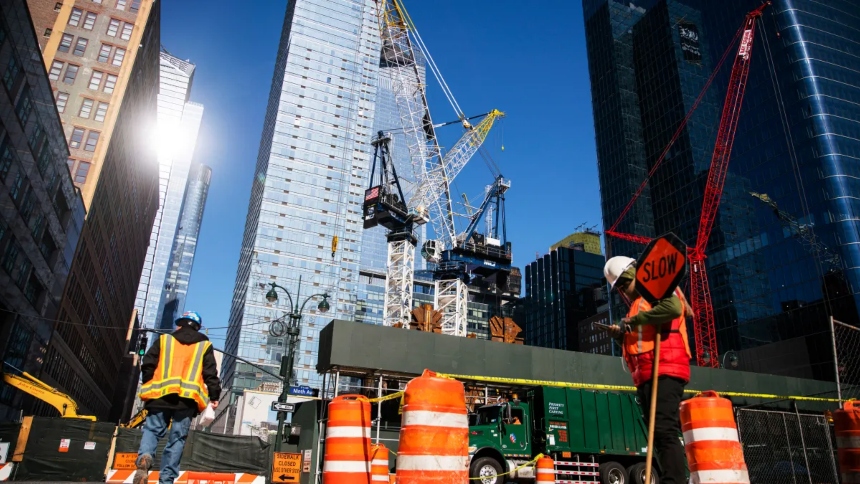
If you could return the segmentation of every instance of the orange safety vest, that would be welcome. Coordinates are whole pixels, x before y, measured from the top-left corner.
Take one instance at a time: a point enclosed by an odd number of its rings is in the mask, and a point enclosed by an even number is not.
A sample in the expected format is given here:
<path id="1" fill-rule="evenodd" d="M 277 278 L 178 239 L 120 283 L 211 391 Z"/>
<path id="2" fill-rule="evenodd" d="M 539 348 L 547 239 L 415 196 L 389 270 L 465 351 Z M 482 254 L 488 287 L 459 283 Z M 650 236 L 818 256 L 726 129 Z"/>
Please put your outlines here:
<path id="1" fill-rule="evenodd" d="M 141 386 L 139 397 L 144 401 L 153 400 L 172 394 L 176 394 L 183 398 L 193 399 L 201 413 L 209 403 L 208 387 L 203 382 L 203 359 L 206 352 L 211 346 L 211 341 L 204 341 L 192 344 L 182 344 L 171 335 L 161 335 L 159 339 L 160 351 L 159 360 L 153 378 Z"/>
<path id="2" fill-rule="evenodd" d="M 659 374 L 676 377 L 689 382 L 689 361 L 692 356 L 688 339 L 685 317 L 688 312 L 688 305 L 684 296 L 680 289 L 676 289 L 675 294 L 682 302 L 682 316 L 660 326 L 661 348 Z M 624 354 L 633 377 L 636 386 L 648 381 L 652 378 L 653 354 L 657 329 L 654 325 L 639 325 L 634 327 L 632 331 L 624 334 Z M 640 297 L 632 304 L 627 317 L 632 317 L 641 312 L 648 311 L 653 308 L 647 301 Z"/>

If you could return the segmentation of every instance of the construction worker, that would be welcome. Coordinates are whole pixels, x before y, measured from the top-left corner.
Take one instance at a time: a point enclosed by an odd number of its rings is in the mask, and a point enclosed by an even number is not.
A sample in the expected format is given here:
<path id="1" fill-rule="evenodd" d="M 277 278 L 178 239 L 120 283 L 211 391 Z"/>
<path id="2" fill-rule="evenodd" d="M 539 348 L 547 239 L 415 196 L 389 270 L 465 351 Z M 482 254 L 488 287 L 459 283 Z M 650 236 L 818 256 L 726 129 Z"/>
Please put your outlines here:
<path id="1" fill-rule="evenodd" d="M 647 425 L 650 415 L 655 340 L 659 326 L 661 335 L 658 371 L 658 382 L 654 431 L 654 446 L 657 452 L 662 471 L 660 480 L 662 484 L 685 484 L 685 451 L 679 439 L 681 432 L 679 410 L 684 388 L 689 381 L 691 353 L 688 342 L 685 317 L 689 312 L 689 306 L 679 288 L 670 296 L 659 301 L 653 307 L 636 291 L 635 260 L 629 257 L 617 256 L 609 259 L 605 265 L 604 274 L 609 284 L 633 302 L 626 317 L 621 320 L 621 325 L 612 325 L 610 334 L 621 341 L 624 357 L 631 373 Z"/>
<path id="2" fill-rule="evenodd" d="M 144 355 L 141 366 L 142 380 L 140 395 L 148 412 L 143 429 L 143 434 L 136 463 L 137 469 L 133 479 L 133 484 L 145 484 L 155 455 L 158 442 L 167 432 L 168 440 L 162 456 L 159 484 L 172 484 L 179 474 L 179 464 L 192 420 L 209 405 L 216 409 L 221 390 L 213 348 L 206 335 L 200 333 L 202 319 L 197 312 L 186 312 L 174 322 L 177 328 L 172 334 L 162 334 L 156 343 Z"/>

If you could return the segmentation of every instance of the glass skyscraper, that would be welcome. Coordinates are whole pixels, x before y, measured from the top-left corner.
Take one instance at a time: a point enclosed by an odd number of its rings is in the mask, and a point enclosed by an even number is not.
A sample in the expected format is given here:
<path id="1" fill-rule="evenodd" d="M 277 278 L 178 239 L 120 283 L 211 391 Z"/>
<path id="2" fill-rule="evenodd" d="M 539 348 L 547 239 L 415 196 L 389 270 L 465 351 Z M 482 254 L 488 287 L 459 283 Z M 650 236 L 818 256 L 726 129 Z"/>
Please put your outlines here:
<path id="1" fill-rule="evenodd" d="M 160 82 L 158 98 L 158 120 L 159 206 L 151 234 L 145 262 L 139 284 L 135 306 L 141 315 L 142 327 L 152 328 L 158 326 L 165 292 L 167 285 L 166 279 L 176 237 L 192 159 L 203 112 L 203 106 L 188 101 L 196 66 L 163 50 L 160 54 Z"/>
<path id="2" fill-rule="evenodd" d="M 299 347 L 296 356 L 294 375 L 298 384 L 320 387 L 320 377 L 316 372 L 319 332 L 332 318 L 353 319 L 355 314 L 362 236 L 362 203 L 370 166 L 380 46 L 375 0 L 303 0 L 288 2 L 256 166 L 227 333 L 226 351 L 278 373 L 281 357 L 286 353 L 285 339 L 269 335 L 269 323 L 290 310 L 289 298 L 279 290 L 279 300 L 271 304 L 264 298 L 272 281 L 290 290 L 293 303 L 301 305 L 311 294 L 328 293 L 331 311 L 321 315 L 317 310 L 318 298 L 304 306 Z M 225 356 L 222 371 L 224 385 L 237 393 L 275 379 L 252 366 Z M 340 238 L 336 252 L 331 251 L 332 237 Z"/>
<path id="3" fill-rule="evenodd" d="M 748 83 L 719 212 L 707 248 L 707 263 L 720 353 L 740 350 L 740 369 L 832 379 L 828 316 L 856 325 L 860 254 L 856 192 L 860 187 L 856 159 L 860 154 L 859 63 L 850 46 L 860 42 L 860 6 L 850 1 L 811 2 L 775 0 L 758 22 Z M 695 243 L 705 182 L 737 44 L 730 46 L 747 13 L 761 5 L 759 0 L 706 1 L 702 0 L 583 0 L 593 103 L 604 226 L 610 227 L 661 154 L 728 48 L 728 59 L 702 102 L 618 231 L 650 237 L 673 231 L 690 245 Z M 838 259 L 811 250 L 799 231 L 754 194 L 763 195 L 816 236 Z M 609 255 L 637 256 L 644 247 L 607 238 Z"/>
<path id="4" fill-rule="evenodd" d="M 177 227 L 161 300 L 159 307 L 159 321 L 158 326 L 162 329 L 171 329 L 177 316 L 184 312 L 185 304 L 200 230 L 212 174 L 211 168 L 203 164 L 195 163 L 190 167 L 179 223 Z"/>

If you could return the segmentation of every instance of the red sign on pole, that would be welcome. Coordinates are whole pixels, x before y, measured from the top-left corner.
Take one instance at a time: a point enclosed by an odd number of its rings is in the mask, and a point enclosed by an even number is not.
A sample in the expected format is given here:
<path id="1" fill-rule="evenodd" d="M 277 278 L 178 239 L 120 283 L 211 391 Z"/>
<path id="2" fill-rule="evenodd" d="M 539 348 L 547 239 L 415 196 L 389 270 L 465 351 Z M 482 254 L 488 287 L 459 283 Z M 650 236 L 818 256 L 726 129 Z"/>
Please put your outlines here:
<path id="1" fill-rule="evenodd" d="M 636 289 L 649 303 L 653 304 L 662 299 L 671 295 L 680 283 L 687 272 L 687 266 L 686 245 L 676 236 L 672 232 L 652 241 L 647 247 L 637 262 L 636 279 Z"/>

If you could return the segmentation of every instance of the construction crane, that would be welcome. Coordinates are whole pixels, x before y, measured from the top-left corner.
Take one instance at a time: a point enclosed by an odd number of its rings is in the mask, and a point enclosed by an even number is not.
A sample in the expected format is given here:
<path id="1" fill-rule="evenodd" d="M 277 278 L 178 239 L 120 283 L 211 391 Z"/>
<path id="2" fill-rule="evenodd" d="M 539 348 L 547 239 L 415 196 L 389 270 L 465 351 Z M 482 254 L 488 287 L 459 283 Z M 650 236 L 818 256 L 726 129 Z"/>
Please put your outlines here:
<path id="1" fill-rule="evenodd" d="M 374 174 L 379 163 L 380 184 L 371 177 L 371 185 L 365 193 L 364 207 L 365 229 L 381 224 L 389 229 L 386 288 L 384 294 L 383 325 L 409 328 L 411 319 L 416 239 L 414 231 L 417 226 L 430 223 L 441 247 L 454 247 L 457 235 L 450 193 L 450 184 L 482 145 L 495 121 L 505 115 L 496 109 L 486 114 L 475 126 L 460 108 L 399 0 L 378 0 L 378 8 L 383 64 L 392 78 L 392 87 L 416 183 L 407 200 L 391 158 L 390 135 L 378 132 L 374 140 Z M 416 47 L 439 83 L 465 132 L 443 157 L 437 140 L 435 128 L 452 123 L 433 125 L 426 94 L 426 85 L 421 82 Z M 461 334 L 456 330 L 442 327 L 444 333 Z"/>
<path id="2" fill-rule="evenodd" d="M 78 418 L 92 421 L 96 421 L 96 416 L 78 414 L 78 406 L 74 399 L 70 396 L 57 390 L 26 372 L 22 372 L 21 375 L 6 373 L 3 374 L 3 380 L 8 384 L 47 403 L 56 409 L 62 418 Z"/>
<path id="3" fill-rule="evenodd" d="M 807 250 L 814 254 L 818 254 L 821 259 L 830 267 L 830 271 L 840 273 L 842 269 L 841 257 L 831 251 L 828 247 L 818 240 L 813 230 L 814 224 L 803 224 L 790 214 L 779 208 L 776 202 L 767 195 L 754 192 L 749 192 L 751 196 L 755 197 L 772 208 L 776 217 L 786 225 L 794 236 L 800 239 Z"/>
<path id="4" fill-rule="evenodd" d="M 701 366 L 719 367 L 719 359 L 709 355 L 717 355 L 718 351 L 711 294 L 706 272 L 705 252 L 716 217 L 725 182 L 731 152 L 737 128 L 748 77 L 757 21 L 770 2 L 766 2 L 746 15 L 743 25 L 739 31 L 740 43 L 735 57 L 705 188 L 702 210 L 695 244 L 688 248 L 691 287 L 690 300 L 693 312 L 697 364 Z M 613 226 L 605 232 L 610 236 L 638 243 L 648 243 L 652 239 L 638 235 L 618 233 L 615 229 L 641 193 L 650 177 L 665 158 L 669 149 L 680 134 L 709 87 L 726 57 L 724 56 L 706 84 L 703 90 L 660 158 L 650 171 L 648 177 L 640 186 Z"/>

